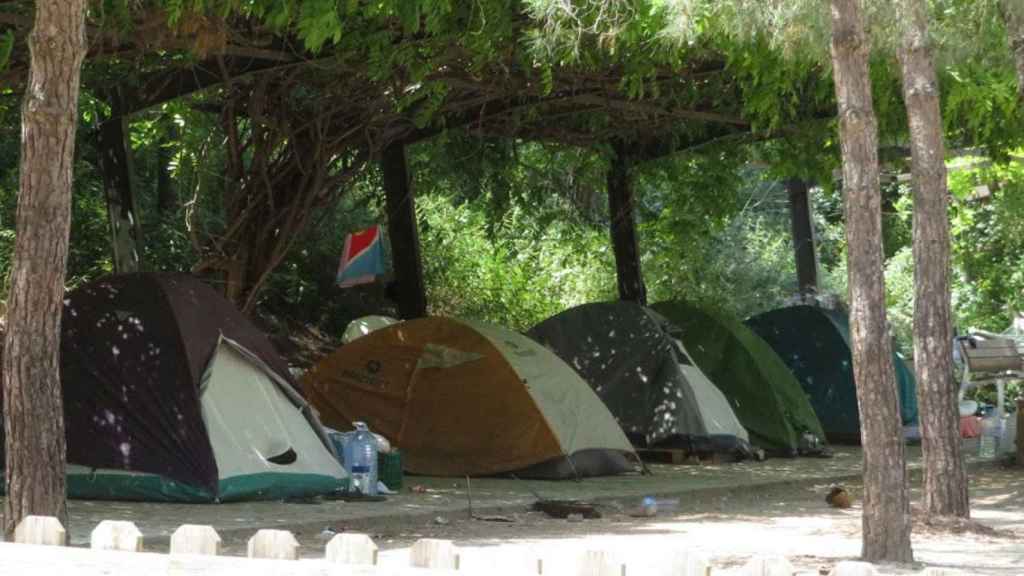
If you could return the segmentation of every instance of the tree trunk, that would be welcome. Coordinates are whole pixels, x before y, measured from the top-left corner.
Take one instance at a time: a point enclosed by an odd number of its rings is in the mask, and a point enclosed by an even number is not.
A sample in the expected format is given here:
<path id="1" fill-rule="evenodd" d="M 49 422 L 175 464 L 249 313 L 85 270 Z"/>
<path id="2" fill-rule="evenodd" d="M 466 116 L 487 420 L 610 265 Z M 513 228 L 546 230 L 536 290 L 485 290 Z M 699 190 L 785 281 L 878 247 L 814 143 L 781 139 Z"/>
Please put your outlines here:
<path id="1" fill-rule="evenodd" d="M 877 127 L 869 77 L 869 42 L 864 29 L 860 0 L 831 0 L 833 73 L 839 112 L 848 253 L 851 348 L 861 423 L 861 437 L 864 455 L 864 497 L 862 523 L 864 560 L 906 562 L 913 560 L 910 538 L 910 520 L 904 449 L 896 381 L 892 359 L 891 340 L 887 332 L 883 269 Z"/>
<path id="2" fill-rule="evenodd" d="M 1018 83 L 1018 95 L 1024 100 L 1024 0 L 1000 0 L 1000 11 L 1007 30 L 1008 43 L 1014 57 Z"/>
<path id="3" fill-rule="evenodd" d="M 799 179 L 791 179 L 786 182 L 789 200 L 789 208 L 791 223 L 791 231 L 797 272 L 798 288 L 801 295 L 812 295 L 817 293 L 818 289 L 816 253 L 814 239 L 814 231 L 811 213 L 808 187 L 807 182 Z"/>
<path id="4" fill-rule="evenodd" d="M 114 90 L 107 97 L 111 106 L 111 116 L 100 123 L 98 134 L 98 147 L 110 228 L 114 271 L 120 273 L 138 272 L 141 265 L 141 228 L 134 187 L 134 180 L 131 151 L 131 145 L 128 139 L 128 120 L 123 114 L 124 108 L 119 91 Z"/>
<path id="5" fill-rule="evenodd" d="M 384 149 L 381 156 L 380 164 L 382 175 L 382 184 L 385 191 L 388 217 L 388 230 L 390 238 L 394 265 L 395 283 L 398 310 L 402 319 L 412 319 L 427 316 L 427 299 L 423 276 L 421 251 L 415 209 L 415 199 L 408 172 L 404 144 L 394 143 Z"/>
<path id="6" fill-rule="evenodd" d="M 22 134 L 20 182 L 6 332 L 2 365 L 7 496 L 4 500 L 4 532 L 9 540 L 24 515 L 56 515 L 67 527 L 65 491 L 65 441 L 59 368 L 60 328 L 70 224 L 72 174 L 81 65 L 87 49 L 84 24 L 86 0 L 36 0 L 34 28 L 29 38 L 30 72 L 22 109 Z"/>
<path id="7" fill-rule="evenodd" d="M 636 302 L 646 306 L 646 288 L 643 281 L 638 244 L 636 236 L 634 206 L 629 170 L 629 161 L 624 144 L 618 142 L 613 145 L 615 151 L 607 177 L 607 187 L 609 210 L 611 221 L 611 237 L 616 266 L 618 288 L 620 300 Z"/>
<path id="8" fill-rule="evenodd" d="M 969 517 L 967 477 L 961 451 L 957 389 L 953 380 L 950 275 L 950 241 L 947 181 L 938 85 L 930 45 L 925 0 L 902 0 L 904 27 L 899 56 L 912 150 L 914 289 L 914 353 L 924 465 L 925 509 L 929 516 Z"/>

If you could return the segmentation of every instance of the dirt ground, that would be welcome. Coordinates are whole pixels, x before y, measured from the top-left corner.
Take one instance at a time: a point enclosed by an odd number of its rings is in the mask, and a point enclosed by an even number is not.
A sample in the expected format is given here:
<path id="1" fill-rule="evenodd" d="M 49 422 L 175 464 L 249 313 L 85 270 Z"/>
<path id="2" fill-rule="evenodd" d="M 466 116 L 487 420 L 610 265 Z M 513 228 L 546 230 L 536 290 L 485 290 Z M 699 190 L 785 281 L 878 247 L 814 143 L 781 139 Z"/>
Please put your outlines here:
<path id="1" fill-rule="evenodd" d="M 679 500 L 678 509 L 650 518 L 633 518 L 629 514 L 635 502 L 611 502 L 601 505 L 602 518 L 575 522 L 553 519 L 521 507 L 488 511 L 488 515 L 503 514 L 515 522 L 469 520 L 464 514 L 414 518 L 391 517 L 353 520 L 329 526 L 332 530 L 369 533 L 382 549 L 382 564 L 407 564 L 408 546 L 418 538 L 441 538 L 454 540 L 463 550 L 462 563 L 465 568 L 517 564 L 527 568 L 541 557 L 549 568 L 591 547 L 614 551 L 630 565 L 630 573 L 644 573 L 644 567 L 673 549 L 688 548 L 704 553 L 716 568 L 737 568 L 756 555 L 783 555 L 802 573 L 827 573 L 837 561 L 857 559 L 860 548 L 860 483 L 852 482 L 844 485 L 856 500 L 849 510 L 832 509 L 823 501 L 830 484 L 814 482 L 797 482 L 713 496 Z M 918 565 L 887 567 L 886 572 L 912 572 L 927 566 L 957 568 L 973 574 L 1018 574 L 1024 571 L 1024 471 L 991 465 L 976 469 L 970 478 L 974 518 L 986 528 L 981 531 L 935 529 L 915 520 L 914 544 Z M 297 534 L 306 557 L 320 556 L 326 534 L 308 530 Z M 229 536 L 224 543 L 227 554 L 245 554 L 245 539 Z M 919 473 L 912 474 L 914 502 L 921 500 Z"/>
<path id="2" fill-rule="evenodd" d="M 334 500 L 306 502 L 260 501 L 213 505 L 187 505 L 146 502 L 70 501 L 69 539 L 74 546 L 88 546 L 90 532 L 102 519 L 132 520 L 144 534 L 146 551 L 167 552 L 170 534 L 183 523 L 213 525 L 222 537 L 224 554 L 245 556 L 247 540 L 260 528 L 289 529 L 297 536 L 303 558 L 322 557 L 326 540 L 339 531 L 368 533 L 381 549 L 382 565 L 408 565 L 408 547 L 419 538 L 447 538 L 459 545 L 464 568 L 520 568 L 534 574 L 538 557 L 544 561 L 546 573 L 574 573 L 556 568 L 592 548 L 615 552 L 630 566 L 628 574 L 655 573 L 644 568 L 676 551 L 689 548 L 707 556 L 717 569 L 737 568 L 754 556 L 783 555 L 805 574 L 826 573 L 838 561 L 856 558 L 860 552 L 860 473 L 863 456 L 858 448 L 839 447 L 831 459 L 787 459 L 694 466 L 653 465 L 651 476 L 626 475 L 561 482 L 540 482 L 501 478 L 473 479 L 472 501 L 477 515 L 504 516 L 511 523 L 469 519 L 465 480 L 446 478 L 406 477 L 403 492 L 380 503 L 350 503 Z M 991 531 L 947 531 L 916 523 L 914 538 L 917 566 L 888 567 L 886 573 L 921 570 L 924 566 L 955 567 L 973 574 L 1023 574 L 1024 562 L 1024 469 L 1009 469 L 977 457 L 977 446 L 964 442 L 970 474 L 973 516 Z M 542 497 L 586 499 L 598 503 L 602 518 L 572 522 L 529 511 L 539 492 Z M 644 494 L 677 501 L 675 509 L 662 508 L 653 519 L 632 516 Z M 853 509 L 831 509 L 823 499 L 833 483 L 842 483 L 855 498 Z M 908 446 L 907 451 L 914 500 L 920 501 L 920 446 Z"/>

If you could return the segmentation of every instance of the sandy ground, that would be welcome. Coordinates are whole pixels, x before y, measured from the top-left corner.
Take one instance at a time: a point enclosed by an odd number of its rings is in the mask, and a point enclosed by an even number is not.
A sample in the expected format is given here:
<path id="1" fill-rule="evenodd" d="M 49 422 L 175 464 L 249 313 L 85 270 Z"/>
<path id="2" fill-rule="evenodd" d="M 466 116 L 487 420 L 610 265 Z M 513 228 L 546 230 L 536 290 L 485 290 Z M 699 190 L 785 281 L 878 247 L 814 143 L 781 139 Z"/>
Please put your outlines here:
<path id="1" fill-rule="evenodd" d="M 406 490 L 382 503 L 312 502 L 251 502 L 215 505 L 183 505 L 148 503 L 70 501 L 70 538 L 72 545 L 88 545 L 89 532 L 102 519 L 133 520 L 144 533 L 146 551 L 166 552 L 170 533 L 182 523 L 212 524 L 222 535 L 224 555 L 245 555 L 247 541 L 258 528 L 291 529 L 301 544 L 300 555 L 309 558 L 322 557 L 328 531 L 368 533 L 380 547 L 383 565 L 408 565 L 408 547 L 419 538 L 452 539 L 461 549 L 464 568 L 535 568 L 538 557 L 544 560 L 546 573 L 573 573 L 557 566 L 573 560 L 587 548 L 614 551 L 629 565 L 629 574 L 654 574 L 649 568 L 679 550 L 690 549 L 706 555 L 717 569 L 737 568 L 756 555 L 783 555 L 804 573 L 826 572 L 838 561 L 857 558 L 860 551 L 860 450 L 840 447 L 833 459 L 784 459 L 705 466 L 654 466 L 654 476 L 623 476 L 589 479 L 579 482 L 539 482 L 494 478 L 473 480 L 473 500 L 477 514 L 507 516 L 512 522 L 470 520 L 464 481 L 457 479 L 406 477 Z M 952 532 L 915 524 L 914 544 L 918 566 L 887 567 L 886 572 L 916 571 L 926 566 L 958 568 L 976 574 L 1024 574 L 1024 469 L 1009 469 L 976 459 L 977 448 L 964 444 L 970 470 L 973 517 L 992 529 L 984 532 Z M 547 498 L 576 498 L 597 501 L 603 518 L 573 522 L 530 511 L 535 491 Z M 662 509 L 655 518 L 635 518 L 630 515 L 645 493 L 679 501 L 674 510 Z M 856 499 L 850 510 L 830 509 L 823 500 L 831 484 L 841 482 Z M 920 501 L 920 447 L 907 447 L 914 499 Z M 418 484 L 422 491 L 408 490 Z"/>
<path id="2" fill-rule="evenodd" d="M 830 485 L 810 482 L 680 501 L 677 510 L 647 520 L 629 516 L 631 505 L 605 504 L 602 519 L 573 522 L 546 518 L 543 514 L 516 507 L 502 512 L 516 520 L 511 523 L 470 520 L 462 516 L 443 516 L 443 525 L 436 518 L 356 520 L 334 525 L 333 529 L 369 532 L 382 549 L 382 564 L 407 565 L 409 544 L 421 537 L 453 539 L 463 551 L 462 564 L 466 569 L 518 566 L 528 569 L 541 557 L 549 569 L 570 561 L 588 548 L 610 550 L 628 564 L 630 574 L 642 574 L 668 554 L 684 548 L 701 552 L 719 569 L 737 568 L 756 555 L 783 555 L 802 573 L 827 573 L 837 561 L 857 559 L 860 549 L 860 501 L 848 510 L 828 508 L 823 499 Z M 915 521 L 914 547 L 918 565 L 884 567 L 886 572 L 913 572 L 929 566 L 961 569 L 973 574 L 1024 574 L 1024 470 L 990 466 L 975 470 L 970 483 L 974 518 L 988 528 L 984 533 L 938 530 Z M 324 535 L 309 531 L 298 535 L 306 556 L 319 556 Z M 244 539 L 228 539 L 226 553 L 244 554 Z M 858 483 L 846 483 L 847 488 L 856 499 L 861 489 Z M 921 501 L 920 488 L 913 490 L 914 501 Z"/>
<path id="3" fill-rule="evenodd" d="M 73 544 L 88 544 L 91 529 L 103 519 L 133 521 L 145 535 L 147 546 L 165 544 L 171 533 L 183 523 L 210 524 L 224 537 L 247 538 L 260 528 L 280 528 L 297 532 L 319 531 L 326 526 L 341 527 L 355 524 L 372 527 L 397 522 L 415 525 L 430 521 L 437 516 L 457 518 L 466 516 L 469 497 L 464 479 L 407 476 L 401 495 L 389 496 L 385 502 L 346 502 L 335 500 L 318 500 L 312 503 L 261 501 L 190 505 L 149 502 L 69 501 L 70 539 Z M 653 476 L 628 474 L 571 481 L 531 481 L 508 478 L 480 478 L 472 480 L 472 499 L 476 510 L 524 510 L 537 499 L 535 492 L 552 499 L 583 499 L 624 505 L 648 495 L 670 496 L 687 500 L 714 497 L 738 491 L 757 491 L 774 484 L 845 481 L 859 477 L 862 462 L 859 448 L 840 447 L 831 459 L 800 458 L 707 465 L 652 465 Z M 919 447 L 908 447 L 908 467 L 920 466 Z M 425 490 L 418 492 L 408 490 L 417 484 Z"/>

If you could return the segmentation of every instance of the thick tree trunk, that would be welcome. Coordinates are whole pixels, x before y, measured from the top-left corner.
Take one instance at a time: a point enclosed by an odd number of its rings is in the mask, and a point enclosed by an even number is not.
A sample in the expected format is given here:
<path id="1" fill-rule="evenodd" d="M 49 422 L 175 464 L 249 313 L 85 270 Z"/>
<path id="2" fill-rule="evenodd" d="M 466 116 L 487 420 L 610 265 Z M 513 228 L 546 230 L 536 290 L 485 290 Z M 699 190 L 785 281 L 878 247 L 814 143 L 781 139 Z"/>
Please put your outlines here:
<path id="1" fill-rule="evenodd" d="M 609 209 L 611 221 L 611 237 L 616 266 L 618 289 L 620 299 L 646 305 L 646 288 L 643 280 L 635 227 L 635 219 L 633 195 L 630 181 L 629 162 L 624 144 L 616 143 L 613 147 L 615 151 L 607 177 L 607 189 Z"/>
<path id="2" fill-rule="evenodd" d="M 380 161 L 383 187 L 385 191 L 388 216 L 388 229 L 392 250 L 399 315 L 404 319 L 412 319 L 427 316 L 427 301 L 422 266 L 422 259 L 415 210 L 415 201 L 406 162 L 405 148 L 402 143 L 396 143 L 384 148 Z"/>
<path id="3" fill-rule="evenodd" d="M 862 556 L 869 561 L 909 562 L 913 560 L 910 538 L 910 520 L 903 437 L 890 339 L 886 324 L 881 225 L 881 201 L 877 152 L 878 141 L 869 74 L 869 42 L 863 25 L 860 0 L 831 0 L 833 74 L 839 111 L 848 252 L 851 347 L 861 422 L 861 436 L 864 454 L 864 500 L 862 521 L 863 537 Z"/>
<path id="4" fill-rule="evenodd" d="M 786 182 L 788 194 L 792 236 L 799 292 L 804 295 L 817 293 L 818 288 L 817 273 L 817 265 L 813 225 L 811 213 L 808 186 L 805 181 L 798 179 L 791 179 Z"/>
<path id="5" fill-rule="evenodd" d="M 1008 43 L 1014 57 L 1018 83 L 1018 95 L 1024 100 L 1024 0 L 1000 0 L 1000 11 L 1007 30 Z"/>
<path id="6" fill-rule="evenodd" d="M 22 138 L 19 194 L 6 333 L 2 361 L 5 445 L 5 477 L 7 496 L 4 500 L 4 532 L 9 540 L 24 515 L 55 515 L 67 526 L 65 491 L 65 440 L 59 367 L 60 331 L 70 220 L 72 174 L 81 65 L 87 49 L 84 23 L 86 0 L 36 0 L 35 24 L 29 39 L 31 57 L 29 78 L 22 109 Z"/>
<path id="7" fill-rule="evenodd" d="M 969 517 L 967 477 L 961 451 L 956 385 L 953 380 L 950 275 L 950 241 L 947 178 L 938 85 L 929 40 L 927 8 L 924 0 L 903 0 L 903 38 L 899 53 L 904 98 L 907 109 L 912 151 L 914 284 L 915 292 L 914 319 L 914 353 L 924 465 L 925 510 L 929 516 Z"/>

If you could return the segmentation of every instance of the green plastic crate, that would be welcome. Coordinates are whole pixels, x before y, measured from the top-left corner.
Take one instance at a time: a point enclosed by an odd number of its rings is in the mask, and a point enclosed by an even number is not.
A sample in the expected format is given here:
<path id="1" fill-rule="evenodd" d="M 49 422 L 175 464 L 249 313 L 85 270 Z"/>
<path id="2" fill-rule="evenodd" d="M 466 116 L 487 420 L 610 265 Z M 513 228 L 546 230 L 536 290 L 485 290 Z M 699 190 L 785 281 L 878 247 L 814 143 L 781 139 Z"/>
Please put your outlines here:
<path id="1" fill-rule="evenodd" d="M 393 450 L 389 453 L 378 453 L 378 480 L 382 482 L 391 490 L 397 492 L 401 490 L 403 481 L 403 472 L 401 458 L 401 454 L 399 450 Z"/>

